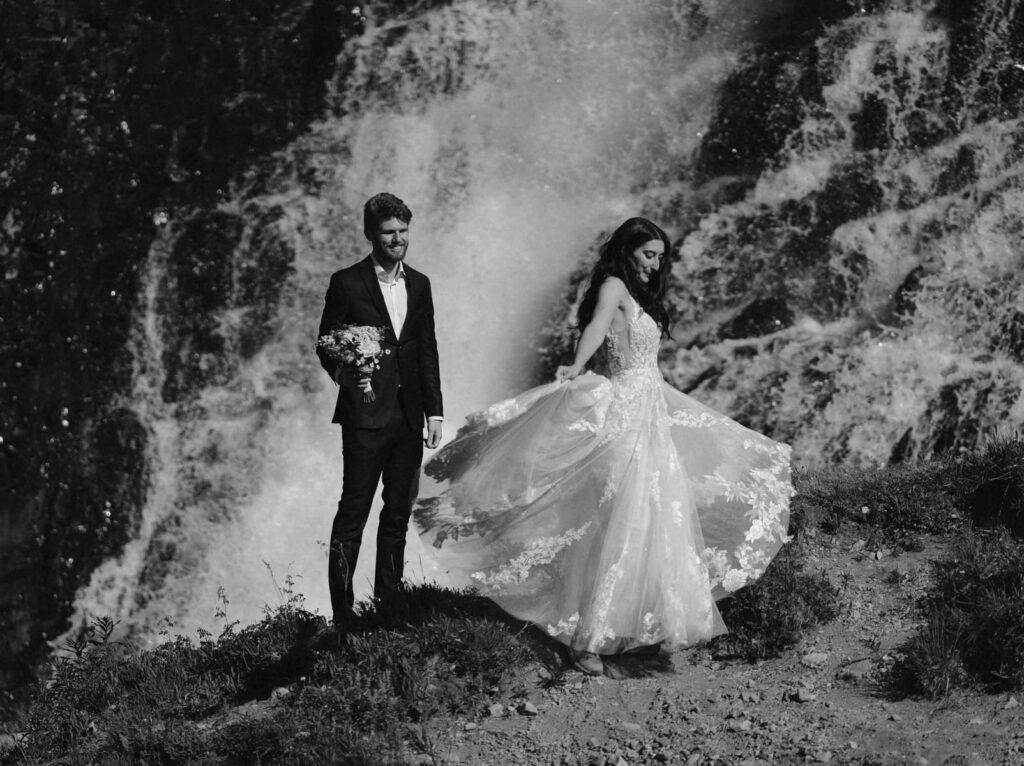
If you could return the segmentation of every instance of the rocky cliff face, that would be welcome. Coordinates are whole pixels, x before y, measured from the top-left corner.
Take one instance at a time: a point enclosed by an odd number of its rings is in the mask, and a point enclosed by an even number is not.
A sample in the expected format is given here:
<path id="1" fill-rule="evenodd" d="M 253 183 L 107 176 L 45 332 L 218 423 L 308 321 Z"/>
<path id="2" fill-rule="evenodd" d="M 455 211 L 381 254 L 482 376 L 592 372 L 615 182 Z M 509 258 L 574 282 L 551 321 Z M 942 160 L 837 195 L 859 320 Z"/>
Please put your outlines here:
<path id="1" fill-rule="evenodd" d="M 138 530 L 149 481 L 150 430 L 133 405 L 134 334 L 142 273 L 155 232 L 168 211 L 215 202 L 237 169 L 295 135 L 320 110 L 324 88 L 343 39 L 362 25 L 349 4 L 306 1 L 246 3 L 244 9 L 198 4 L 129 3 L 99 0 L 92 2 L 0 2 L 0 50 L 4 73 L 0 83 L 0 186 L 5 200 L 0 218 L 2 354 L 0 358 L 0 475 L 3 502 L 0 531 L 0 686 L 11 687 L 28 678 L 46 639 L 63 632 L 73 596 L 99 562 L 116 553 Z M 196 289 L 180 301 L 199 313 L 207 291 L 203 269 L 187 272 L 197 258 L 190 254 L 180 265 L 182 285 Z"/>

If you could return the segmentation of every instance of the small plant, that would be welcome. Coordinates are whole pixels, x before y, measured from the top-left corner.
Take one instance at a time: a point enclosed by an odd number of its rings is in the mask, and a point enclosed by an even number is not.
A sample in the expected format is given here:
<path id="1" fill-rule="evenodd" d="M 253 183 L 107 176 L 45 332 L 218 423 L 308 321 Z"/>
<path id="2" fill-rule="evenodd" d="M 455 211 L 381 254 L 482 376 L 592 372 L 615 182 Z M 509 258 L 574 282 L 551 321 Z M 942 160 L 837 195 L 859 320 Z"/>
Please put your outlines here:
<path id="1" fill-rule="evenodd" d="M 835 618 L 839 612 L 839 589 L 832 585 L 824 573 L 808 574 L 804 572 L 798 545 L 791 543 L 782 548 L 760 579 L 718 605 L 730 633 L 711 640 L 711 651 L 718 656 L 738 656 L 750 662 L 776 657 L 797 643 L 807 629 Z"/>
<path id="2" fill-rule="evenodd" d="M 964 458 L 958 468 L 961 483 L 959 502 L 969 516 L 980 526 L 1002 525 L 1018 538 L 1024 539 L 1024 442 L 1019 438 L 1003 438 L 992 441 L 981 450 Z"/>
<path id="3" fill-rule="evenodd" d="M 902 655 L 891 673 L 890 686 L 896 694 L 919 694 L 931 698 L 943 697 L 955 689 L 976 686 L 996 691 L 1024 688 L 1024 544 L 1002 529 L 993 531 L 974 530 L 958 536 L 948 557 L 935 564 L 935 585 L 921 603 L 926 622 L 921 631 L 902 648 Z"/>

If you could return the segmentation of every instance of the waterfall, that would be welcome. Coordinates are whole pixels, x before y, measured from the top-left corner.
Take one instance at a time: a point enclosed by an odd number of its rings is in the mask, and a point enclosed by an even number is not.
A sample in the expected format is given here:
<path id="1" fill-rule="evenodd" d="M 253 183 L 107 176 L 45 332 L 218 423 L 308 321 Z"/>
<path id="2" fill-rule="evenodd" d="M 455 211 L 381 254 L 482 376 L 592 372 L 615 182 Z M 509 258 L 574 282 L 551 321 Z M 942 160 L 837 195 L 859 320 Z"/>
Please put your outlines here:
<path id="1" fill-rule="evenodd" d="M 310 608 L 328 615 L 325 543 L 341 486 L 340 430 L 329 423 L 336 391 L 311 352 L 329 275 L 369 252 L 361 231 L 361 205 L 375 191 L 394 191 L 414 210 L 408 262 L 432 278 L 448 436 L 468 413 L 536 382 L 537 334 L 549 319 L 570 314 L 564 293 L 598 239 L 629 215 L 650 215 L 679 242 L 669 303 L 675 326 L 662 358 L 667 379 L 703 402 L 793 447 L 800 462 L 872 465 L 971 449 L 1001 429 L 1024 426 L 1024 233 L 1018 221 L 1024 198 L 1022 83 L 1007 29 L 1019 27 L 1020 3 L 990 0 L 959 28 L 926 0 L 893 1 L 874 12 L 837 12 L 819 29 L 786 12 L 805 6 L 789 1 L 591 2 L 587 0 L 465 0 L 400 18 L 376 18 L 340 56 L 321 119 L 283 151 L 254 163 L 215 210 L 173 210 L 153 246 L 135 341 L 136 387 L 132 405 L 150 430 L 151 484 L 139 534 L 118 557 L 102 564 L 78 599 L 76 623 L 104 614 L 143 637 L 216 628 L 218 616 L 249 623 L 294 590 Z M 407 572 L 414 578 L 444 579 L 430 552 L 410 537 Z M 368 595 L 375 529 L 370 522 L 355 577 L 360 596 Z"/>
<path id="2" fill-rule="evenodd" d="M 432 278 L 449 438 L 467 413 L 533 383 L 536 334 L 564 289 L 567 277 L 598 236 L 646 208 L 645 188 L 680 182 L 700 142 L 718 86 L 735 63 L 736 47 L 761 2 L 701 16 L 702 35 L 691 28 L 693 17 L 668 4 L 652 9 L 647 3 L 521 2 L 461 2 L 407 19 L 375 19 L 341 58 L 323 119 L 289 147 L 252 168 L 215 211 L 172 212 L 152 250 L 137 334 L 135 407 L 150 428 L 153 475 L 140 533 L 120 556 L 101 565 L 77 601 L 75 625 L 105 614 L 142 639 L 216 628 L 219 620 L 251 622 L 294 590 L 310 609 L 329 615 L 325 543 L 341 487 L 340 432 L 330 421 L 336 390 L 311 353 L 329 275 L 369 252 L 361 231 L 361 205 L 370 194 L 388 189 L 406 200 L 414 212 L 408 262 Z M 439 577 L 439 569 L 413 535 L 409 537 L 407 573 L 412 579 Z M 369 594 L 375 527 L 372 514 L 355 577 L 358 598 Z"/>
<path id="3" fill-rule="evenodd" d="M 875 465 L 973 450 L 986 439 L 1020 429 L 1024 421 L 1024 283 L 1024 236 L 1019 223 L 1024 176 L 1020 147 L 1024 124 L 1008 100 L 1020 65 L 1007 54 L 1009 20 L 1020 16 L 1019 3 L 990 3 L 978 12 L 983 29 L 953 28 L 931 13 L 932 3 L 917 2 L 847 19 L 820 34 L 803 68 L 781 69 L 775 85 L 780 98 L 810 80 L 819 83 L 816 94 L 802 102 L 794 125 L 771 163 L 743 197 L 704 216 L 681 244 L 674 299 L 683 329 L 668 365 L 672 382 L 708 404 L 790 444 L 803 462 Z M 977 36 L 984 54 L 971 59 L 958 77 L 951 72 L 951 36 Z"/>

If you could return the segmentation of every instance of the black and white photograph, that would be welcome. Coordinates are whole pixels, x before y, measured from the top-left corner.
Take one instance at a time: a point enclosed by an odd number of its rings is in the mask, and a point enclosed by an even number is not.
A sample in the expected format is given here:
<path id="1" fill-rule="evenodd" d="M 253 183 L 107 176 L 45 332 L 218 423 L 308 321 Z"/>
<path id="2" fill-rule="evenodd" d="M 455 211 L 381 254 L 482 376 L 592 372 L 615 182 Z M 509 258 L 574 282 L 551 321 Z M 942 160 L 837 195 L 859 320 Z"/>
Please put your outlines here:
<path id="1" fill-rule="evenodd" d="M 767 766 L 1024 766 L 1024 1 L 1007 0 L 0 0 L 0 765 Z"/>

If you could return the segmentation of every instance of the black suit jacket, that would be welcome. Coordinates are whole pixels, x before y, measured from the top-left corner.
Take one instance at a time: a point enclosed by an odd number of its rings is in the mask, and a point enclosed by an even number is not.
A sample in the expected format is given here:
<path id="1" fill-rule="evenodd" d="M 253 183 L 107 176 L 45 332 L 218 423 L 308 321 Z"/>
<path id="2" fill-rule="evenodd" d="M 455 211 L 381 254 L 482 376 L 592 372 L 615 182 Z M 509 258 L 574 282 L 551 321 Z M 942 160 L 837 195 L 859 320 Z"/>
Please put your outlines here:
<path id="1" fill-rule="evenodd" d="M 332 275 L 319 328 L 318 337 L 346 325 L 367 325 L 385 328 L 380 368 L 371 377 L 376 401 L 364 403 L 359 386 L 340 386 L 333 422 L 357 428 L 382 428 L 395 421 L 395 408 L 399 408 L 412 429 L 422 428 L 426 417 L 443 415 L 433 304 L 429 278 L 404 264 L 407 296 L 407 313 L 400 336 L 396 336 L 387 311 L 372 259 L 368 256 L 361 261 Z M 323 367 L 333 376 L 337 364 L 318 347 L 317 352 Z"/>

